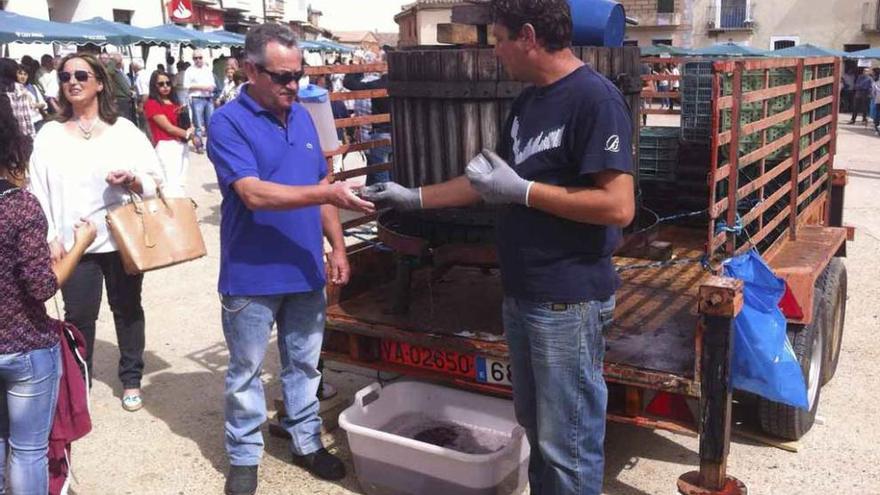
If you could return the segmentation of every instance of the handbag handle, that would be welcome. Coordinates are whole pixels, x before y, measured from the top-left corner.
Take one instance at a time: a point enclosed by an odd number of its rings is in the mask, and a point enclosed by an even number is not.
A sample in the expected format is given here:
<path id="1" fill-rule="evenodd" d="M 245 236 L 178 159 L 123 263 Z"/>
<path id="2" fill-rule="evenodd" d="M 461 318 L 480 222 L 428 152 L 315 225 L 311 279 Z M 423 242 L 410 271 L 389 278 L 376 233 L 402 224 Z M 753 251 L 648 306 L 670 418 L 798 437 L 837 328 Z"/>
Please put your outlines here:
<path id="1" fill-rule="evenodd" d="M 154 248 L 157 244 L 151 240 L 146 224 L 143 203 L 143 199 L 142 195 L 130 189 L 128 190 L 130 201 L 134 207 L 135 214 L 137 215 L 141 223 L 143 232 L 144 244 L 147 248 Z M 162 191 L 161 187 L 157 187 L 157 195 L 161 200 L 165 207 L 169 208 Z"/>

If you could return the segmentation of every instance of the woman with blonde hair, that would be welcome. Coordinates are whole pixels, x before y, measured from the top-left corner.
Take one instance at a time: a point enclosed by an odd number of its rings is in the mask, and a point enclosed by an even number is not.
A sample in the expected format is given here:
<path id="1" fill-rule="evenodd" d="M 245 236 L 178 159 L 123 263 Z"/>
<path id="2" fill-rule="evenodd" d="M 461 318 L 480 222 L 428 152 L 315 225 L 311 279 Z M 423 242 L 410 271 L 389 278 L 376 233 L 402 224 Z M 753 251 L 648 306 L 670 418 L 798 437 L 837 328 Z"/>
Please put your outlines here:
<path id="1" fill-rule="evenodd" d="M 105 217 L 109 210 L 129 199 L 132 193 L 148 196 L 154 195 L 161 172 L 156 154 L 144 134 L 128 120 L 118 117 L 112 92 L 112 82 L 106 70 L 94 56 L 87 54 L 72 54 L 63 58 L 58 69 L 60 111 L 56 121 L 45 124 L 35 141 L 31 162 L 31 190 L 38 199 L 48 220 L 48 239 L 53 257 L 57 258 L 74 245 L 74 227 L 80 219 L 89 220 L 97 226 L 97 236 L 62 291 L 66 320 L 78 327 L 86 339 L 89 371 L 91 376 L 96 323 L 102 298 L 102 285 L 106 285 L 109 305 L 113 314 L 120 354 L 118 374 L 123 386 L 122 406 L 129 411 L 137 411 L 143 404 L 140 388 L 144 365 L 145 323 L 141 299 L 143 276 L 126 274 L 115 242 L 107 228 Z"/>

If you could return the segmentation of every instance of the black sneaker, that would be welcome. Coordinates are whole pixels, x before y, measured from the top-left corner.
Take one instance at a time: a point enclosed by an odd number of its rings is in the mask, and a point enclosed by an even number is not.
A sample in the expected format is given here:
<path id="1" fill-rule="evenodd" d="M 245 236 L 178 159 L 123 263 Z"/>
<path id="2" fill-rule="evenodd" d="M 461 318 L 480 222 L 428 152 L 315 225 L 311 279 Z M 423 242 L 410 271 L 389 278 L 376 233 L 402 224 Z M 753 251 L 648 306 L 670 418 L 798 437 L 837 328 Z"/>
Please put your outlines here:
<path id="1" fill-rule="evenodd" d="M 258 483 L 257 475 L 258 471 L 258 466 L 230 466 L 225 486 L 225 495 L 255 495 Z"/>
<path id="2" fill-rule="evenodd" d="M 347 473 L 343 462 L 338 458 L 331 454 L 324 448 L 313 453 L 305 455 L 299 455 L 293 454 L 292 463 L 305 469 L 315 476 L 322 479 L 330 481 L 337 481 L 343 479 Z"/>

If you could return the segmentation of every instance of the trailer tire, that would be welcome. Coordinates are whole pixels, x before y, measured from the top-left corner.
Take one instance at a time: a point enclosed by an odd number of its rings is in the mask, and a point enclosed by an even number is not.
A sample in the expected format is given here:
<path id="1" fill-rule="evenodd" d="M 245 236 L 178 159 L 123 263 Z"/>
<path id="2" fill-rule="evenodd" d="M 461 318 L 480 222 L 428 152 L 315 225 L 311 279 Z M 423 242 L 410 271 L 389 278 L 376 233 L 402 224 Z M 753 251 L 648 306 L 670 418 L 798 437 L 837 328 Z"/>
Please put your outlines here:
<path id="1" fill-rule="evenodd" d="M 816 295 L 817 301 L 821 308 L 822 325 L 825 336 L 825 354 L 823 368 L 822 385 L 826 384 L 833 378 L 838 365 L 842 344 L 847 302 L 847 272 L 846 267 L 841 258 L 833 258 L 817 282 L 816 287 Z"/>
<path id="2" fill-rule="evenodd" d="M 808 325 L 788 325 L 788 335 L 807 383 L 809 410 L 805 410 L 758 397 L 758 413 L 761 429 L 767 434 L 789 440 L 797 440 L 804 436 L 813 426 L 818 407 L 822 382 L 822 369 L 824 362 L 824 346 L 825 336 L 817 317 Z M 818 317 L 817 310 L 813 314 Z"/>

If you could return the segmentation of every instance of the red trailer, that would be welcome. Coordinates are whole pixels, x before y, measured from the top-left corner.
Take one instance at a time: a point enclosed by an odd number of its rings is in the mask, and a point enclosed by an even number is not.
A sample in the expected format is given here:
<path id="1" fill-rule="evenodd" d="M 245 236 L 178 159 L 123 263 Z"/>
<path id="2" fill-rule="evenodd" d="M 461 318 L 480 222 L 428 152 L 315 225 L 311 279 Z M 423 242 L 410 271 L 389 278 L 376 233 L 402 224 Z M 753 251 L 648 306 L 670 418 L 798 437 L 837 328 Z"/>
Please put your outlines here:
<path id="1" fill-rule="evenodd" d="M 842 261 L 852 230 L 843 226 L 842 217 L 846 172 L 834 168 L 841 62 L 837 58 L 800 59 L 725 59 L 710 62 L 712 132 L 702 154 L 689 151 L 678 154 L 679 175 L 703 177 L 696 188 L 676 191 L 676 183 L 640 182 L 646 209 L 655 200 L 673 208 L 679 198 L 691 195 L 701 200 L 703 215 L 687 217 L 684 223 L 668 225 L 645 214 L 638 228 L 632 228 L 615 261 L 625 282 L 619 292 L 614 326 L 606 336 L 605 376 L 609 387 L 608 417 L 610 421 L 700 435 L 699 471 L 685 474 L 677 481 L 682 494 L 745 493 L 745 486 L 725 472 L 731 432 L 732 389 L 730 380 L 733 322 L 742 307 L 742 282 L 720 276 L 720 261 L 755 247 L 790 288 L 782 306 L 789 322 L 788 332 L 808 385 L 811 410 L 805 411 L 761 399 L 756 402 L 763 430 L 783 438 L 801 438 L 813 425 L 822 385 L 833 377 L 840 350 L 846 304 L 846 269 Z M 348 288 L 331 293 L 324 353 L 325 359 L 431 380 L 493 395 L 510 396 L 510 373 L 500 314 L 502 292 L 491 246 L 455 243 L 437 247 L 384 227 L 394 222 L 381 222 L 379 238 L 351 248 L 353 278 Z M 777 84 L 773 75 L 781 70 L 793 72 L 793 83 Z M 743 121 L 743 109 L 760 109 L 754 121 Z M 393 116 L 395 140 L 408 130 Z M 404 295 L 408 311 L 394 310 Z"/>

